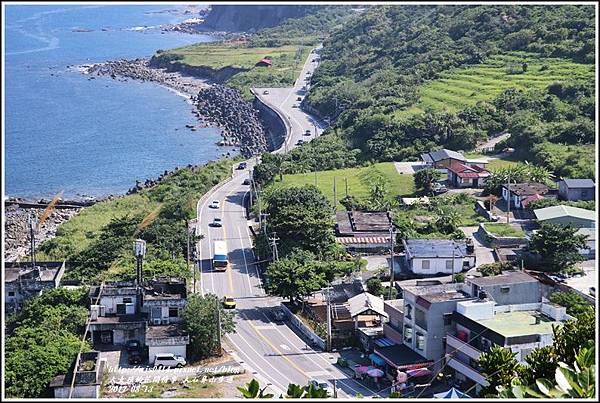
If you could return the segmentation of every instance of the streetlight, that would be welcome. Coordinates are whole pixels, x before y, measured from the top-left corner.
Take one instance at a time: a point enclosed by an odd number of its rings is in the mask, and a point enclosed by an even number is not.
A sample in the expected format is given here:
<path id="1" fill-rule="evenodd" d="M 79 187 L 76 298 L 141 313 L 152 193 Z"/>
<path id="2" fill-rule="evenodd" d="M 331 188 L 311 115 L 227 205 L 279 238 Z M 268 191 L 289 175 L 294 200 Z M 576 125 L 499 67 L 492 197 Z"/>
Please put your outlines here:
<path id="1" fill-rule="evenodd" d="M 141 285 L 143 277 L 143 272 L 142 265 L 143 259 L 146 253 L 146 241 L 140 239 L 135 240 L 133 245 L 134 253 L 137 263 L 136 271 L 137 277 L 136 276 L 137 285 Z"/>

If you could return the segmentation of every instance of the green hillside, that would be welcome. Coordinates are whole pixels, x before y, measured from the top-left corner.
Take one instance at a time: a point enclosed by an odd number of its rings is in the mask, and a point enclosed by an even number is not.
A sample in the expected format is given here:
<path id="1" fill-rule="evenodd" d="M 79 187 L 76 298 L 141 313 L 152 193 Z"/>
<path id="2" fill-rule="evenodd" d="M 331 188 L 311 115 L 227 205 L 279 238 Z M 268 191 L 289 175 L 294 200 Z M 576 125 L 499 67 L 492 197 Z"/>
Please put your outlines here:
<path id="1" fill-rule="evenodd" d="M 396 116 L 406 116 L 421 113 L 428 109 L 440 110 L 445 109 L 454 112 L 460 111 L 481 101 L 491 101 L 503 91 L 509 88 L 517 88 L 525 90 L 532 89 L 542 90 L 554 82 L 567 79 L 582 80 L 594 80 L 594 65 L 578 63 L 566 59 L 554 58 L 545 58 L 532 53 L 520 52 L 512 52 L 508 54 L 494 56 L 482 64 L 476 64 L 450 70 L 440 74 L 440 78 L 425 83 L 418 88 L 419 99 L 415 105 L 407 110 L 396 112 Z M 523 63 L 526 63 L 526 71 L 523 71 Z"/>

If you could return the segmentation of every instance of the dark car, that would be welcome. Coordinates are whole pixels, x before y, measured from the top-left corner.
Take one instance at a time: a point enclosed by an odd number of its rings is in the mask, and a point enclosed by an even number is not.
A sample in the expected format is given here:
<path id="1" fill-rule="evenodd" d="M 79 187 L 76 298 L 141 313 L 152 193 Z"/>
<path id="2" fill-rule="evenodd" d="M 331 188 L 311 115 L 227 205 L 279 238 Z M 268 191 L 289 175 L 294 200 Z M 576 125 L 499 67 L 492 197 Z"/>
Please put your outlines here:
<path id="1" fill-rule="evenodd" d="M 245 179 L 242 184 L 245 185 L 250 185 L 251 183 L 250 179 Z"/>
<path id="2" fill-rule="evenodd" d="M 297 97 L 297 101 L 302 101 L 302 98 L 301 97 Z"/>
<path id="3" fill-rule="evenodd" d="M 241 170 L 246 169 L 247 165 L 247 163 L 245 162 L 243 162 L 239 164 L 237 169 Z"/>
<path id="4" fill-rule="evenodd" d="M 137 340 L 129 340 L 126 344 L 127 351 L 132 352 L 139 352 L 141 345 L 139 341 Z"/>
<path id="5" fill-rule="evenodd" d="M 136 365 L 141 364 L 142 361 L 142 357 L 140 352 L 138 351 L 134 351 L 130 353 L 128 359 L 128 363 L 131 365 Z"/>

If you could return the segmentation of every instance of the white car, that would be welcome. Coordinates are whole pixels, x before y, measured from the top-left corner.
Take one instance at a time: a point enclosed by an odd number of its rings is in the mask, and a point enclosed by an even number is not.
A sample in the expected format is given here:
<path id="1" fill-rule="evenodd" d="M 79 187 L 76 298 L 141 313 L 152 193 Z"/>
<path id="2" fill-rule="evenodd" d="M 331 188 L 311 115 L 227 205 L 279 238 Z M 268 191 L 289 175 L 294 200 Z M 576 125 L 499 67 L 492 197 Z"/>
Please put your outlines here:
<path id="1" fill-rule="evenodd" d="M 218 217 L 216 217 L 213 219 L 213 223 L 212 221 L 211 226 L 216 227 L 222 227 L 222 219 Z"/>
<path id="2" fill-rule="evenodd" d="M 156 354 L 154 362 L 154 367 L 175 367 L 180 368 L 186 365 L 187 363 L 184 357 L 171 353 L 159 353 L 161 354 Z"/>
<path id="3" fill-rule="evenodd" d="M 209 208 L 215 209 L 219 209 L 220 207 L 220 202 L 217 200 L 213 200 L 209 206 Z"/>
<path id="4" fill-rule="evenodd" d="M 317 379 L 311 379 L 308 383 L 313 385 L 317 388 L 324 389 L 330 395 L 328 396 L 332 396 L 335 394 L 334 393 L 333 389 L 329 383 L 323 380 Z"/>

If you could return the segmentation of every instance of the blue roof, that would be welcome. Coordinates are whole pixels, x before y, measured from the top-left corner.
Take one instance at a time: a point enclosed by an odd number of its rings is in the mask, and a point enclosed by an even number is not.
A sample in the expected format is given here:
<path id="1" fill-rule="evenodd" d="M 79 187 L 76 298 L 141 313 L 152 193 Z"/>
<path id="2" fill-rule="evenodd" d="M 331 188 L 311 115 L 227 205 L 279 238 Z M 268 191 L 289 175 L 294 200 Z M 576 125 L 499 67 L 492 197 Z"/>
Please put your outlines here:
<path id="1" fill-rule="evenodd" d="M 422 158 L 427 162 L 434 162 L 441 161 L 447 159 L 455 159 L 461 161 L 466 161 L 466 158 L 460 153 L 452 150 L 444 149 L 440 149 L 442 150 L 437 150 L 426 154 L 422 154 Z"/>
<path id="2" fill-rule="evenodd" d="M 591 179 L 563 179 L 568 188 L 594 188 L 595 186 L 594 181 Z"/>
<path id="3" fill-rule="evenodd" d="M 463 257 L 467 255 L 466 241 L 446 240 L 411 239 L 404 241 L 406 251 L 411 257 L 424 258 L 446 258 L 454 256 L 457 258 Z"/>
<path id="4" fill-rule="evenodd" d="M 369 359 L 374 363 L 379 366 L 383 366 L 385 365 L 385 361 L 380 357 L 377 355 L 373 353 L 372 352 L 369 356 Z"/>
<path id="5" fill-rule="evenodd" d="M 391 340 L 387 338 L 384 337 L 374 340 L 374 343 L 379 346 L 382 347 L 390 346 L 395 344 L 396 343 Z"/>

